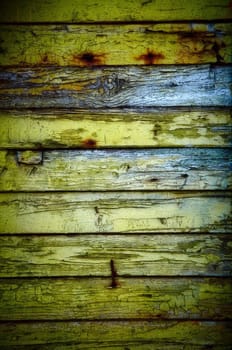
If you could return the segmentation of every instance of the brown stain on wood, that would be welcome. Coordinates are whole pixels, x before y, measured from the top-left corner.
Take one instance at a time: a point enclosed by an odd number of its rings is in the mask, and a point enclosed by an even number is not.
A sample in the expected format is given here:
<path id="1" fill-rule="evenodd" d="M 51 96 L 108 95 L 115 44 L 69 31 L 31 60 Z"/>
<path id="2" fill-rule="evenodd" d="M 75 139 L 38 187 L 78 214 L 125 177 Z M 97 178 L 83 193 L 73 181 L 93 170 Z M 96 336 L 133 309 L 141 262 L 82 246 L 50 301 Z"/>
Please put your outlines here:
<path id="1" fill-rule="evenodd" d="M 154 52 L 153 50 L 147 49 L 147 51 L 146 53 L 139 56 L 135 58 L 138 61 L 143 61 L 145 65 L 151 65 L 159 63 L 160 60 L 164 59 L 164 55 L 161 53 Z"/>
<path id="2" fill-rule="evenodd" d="M 104 65 L 105 63 L 105 58 L 106 54 L 98 54 L 90 52 L 84 52 L 86 53 L 78 54 L 74 54 L 72 57 L 72 63 L 82 66 L 87 66 L 87 67 Z"/>
<path id="3" fill-rule="evenodd" d="M 48 64 L 49 62 L 48 54 L 44 54 L 41 60 L 41 63 L 44 64 Z"/>
<path id="4" fill-rule="evenodd" d="M 117 280 L 118 275 L 116 270 L 114 260 L 112 259 L 110 260 L 111 276 L 111 280 L 112 278 L 110 288 L 116 288 L 120 285 L 119 284 Z"/>
<path id="5" fill-rule="evenodd" d="M 97 144 L 96 140 L 89 138 L 82 141 L 82 146 L 85 148 L 96 148 Z"/>
<path id="6" fill-rule="evenodd" d="M 206 54 L 210 56 L 214 56 L 216 58 L 215 61 L 217 63 L 224 63 L 224 58 L 221 54 L 221 50 L 225 49 L 226 45 L 225 42 L 220 39 L 216 38 L 215 34 L 209 32 L 207 36 L 205 33 L 180 33 L 178 40 L 182 48 L 179 53 L 180 61 L 184 56 L 187 63 L 188 62 L 190 55 L 194 55 L 199 56 Z M 191 47 L 190 44 L 188 44 L 191 43 Z"/>

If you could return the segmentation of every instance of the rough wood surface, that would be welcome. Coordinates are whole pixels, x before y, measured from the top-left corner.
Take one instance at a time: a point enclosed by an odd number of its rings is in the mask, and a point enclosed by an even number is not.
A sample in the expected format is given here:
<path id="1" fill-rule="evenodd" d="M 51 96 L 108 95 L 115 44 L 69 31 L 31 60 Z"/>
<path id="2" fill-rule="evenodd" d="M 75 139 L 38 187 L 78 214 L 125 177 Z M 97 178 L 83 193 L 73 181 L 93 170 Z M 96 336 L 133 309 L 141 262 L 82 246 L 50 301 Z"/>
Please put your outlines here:
<path id="1" fill-rule="evenodd" d="M 0 306 L 0 320 L 36 320 L 111 319 L 184 319 L 198 319 L 224 320 L 231 319 L 232 311 L 231 299 L 232 293 L 231 280 L 227 278 L 144 278 L 128 279 L 118 278 L 116 287 L 112 287 L 111 277 L 107 278 L 75 278 L 35 279 L 2 279 L 0 286 L 1 297 Z"/>
<path id="2" fill-rule="evenodd" d="M 118 276 L 178 276 L 182 275 L 191 276 L 232 276 L 232 239 L 230 235 L 212 235 L 206 234 L 182 235 L 145 235 L 141 234 L 136 236 L 130 235 L 92 235 L 62 236 L 0 236 L 0 277 L 26 277 L 35 276 L 39 277 L 66 276 L 112 276 L 110 261 L 113 260 Z"/>
<path id="3" fill-rule="evenodd" d="M 232 160 L 230 149 L 170 149 L 139 150 L 97 150 L 33 151 L 29 150 L 23 151 L 0 151 L 0 191 L 7 191 L 53 191 L 66 191 L 73 190 L 84 191 L 97 190 L 101 191 L 116 190 L 223 190 L 232 188 L 231 164 Z"/>
<path id="4" fill-rule="evenodd" d="M 5 68 L 0 71 L 0 104 L 2 108 L 39 108 L 43 107 L 70 108 L 88 108 L 139 107 L 198 106 L 232 106 L 231 86 L 232 80 L 232 66 L 191 65 L 193 66 L 181 65 L 177 66 L 163 65 L 161 66 L 151 66 L 137 67 L 139 66 L 89 68 L 77 67 L 50 67 L 44 68 L 40 67 L 26 68 Z"/>
<path id="5" fill-rule="evenodd" d="M 37 0 L 33 0 L 33 7 L 29 0 L 1 0 L 0 22 L 44 22 L 105 22 L 114 21 L 118 22 L 125 21 L 154 21 L 199 20 L 226 19 L 232 19 L 231 2 L 227 0 L 195 0 L 190 2 L 187 0 L 177 0 L 174 2 L 171 0 L 158 0 L 154 1 L 134 0 L 110 0 L 102 0 L 98 2 L 91 0 L 80 1 L 66 0 L 49 0 L 45 1 Z"/>
<path id="6" fill-rule="evenodd" d="M 0 25 L 0 65 L 4 66 L 17 65 L 24 67 L 28 65 L 38 65 L 47 66 L 51 65 L 66 66 L 86 66 L 119 65 L 186 64 L 209 63 L 232 63 L 232 24 L 228 23 L 205 24 L 193 23 L 176 23 L 166 24 L 128 25 L 40 25 Z"/>
<path id="7" fill-rule="evenodd" d="M 206 350 L 207 348 L 213 350 L 231 350 L 232 336 L 232 326 L 230 322 L 216 321 L 206 322 L 202 321 L 107 321 L 109 322 L 101 321 L 95 322 L 91 321 L 73 322 L 62 322 L 34 322 L 6 323 L 0 324 L 0 342 L 1 350 L 84 350 L 95 350 L 99 349 L 110 350 L 142 350 L 159 350 L 163 349 L 172 350 Z"/>
<path id="8" fill-rule="evenodd" d="M 151 232 L 231 232 L 231 193 L 221 191 L 187 192 L 183 191 L 177 192 L 136 192 L 113 192 L 103 193 L 99 192 L 75 193 L 0 193 L 0 233 L 79 233 L 116 232 L 120 233 Z"/>
<path id="9" fill-rule="evenodd" d="M 198 146 L 223 147 L 232 145 L 232 140 L 231 136 L 232 130 L 231 110 L 223 109 L 219 110 L 205 109 L 180 109 L 179 110 L 159 109 L 154 109 L 132 110 L 127 109 L 119 110 L 93 110 L 89 111 L 79 110 L 56 110 L 58 109 L 33 111 L 27 110 L 20 110 L 0 111 L 1 126 L 0 143 L 0 148 L 19 148 L 24 149 L 81 147 L 82 148 L 121 147 L 183 147 Z"/>

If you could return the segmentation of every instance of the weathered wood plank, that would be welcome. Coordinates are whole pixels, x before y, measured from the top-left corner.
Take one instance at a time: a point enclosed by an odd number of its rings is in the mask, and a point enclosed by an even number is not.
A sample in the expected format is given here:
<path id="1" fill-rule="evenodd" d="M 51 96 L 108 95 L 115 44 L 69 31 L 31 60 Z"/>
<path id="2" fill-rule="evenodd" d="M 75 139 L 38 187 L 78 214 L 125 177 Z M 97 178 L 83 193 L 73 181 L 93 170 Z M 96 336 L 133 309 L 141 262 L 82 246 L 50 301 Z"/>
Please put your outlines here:
<path id="1" fill-rule="evenodd" d="M 216 321 L 206 322 L 202 321 L 107 321 L 109 322 L 101 321 L 95 322 L 91 321 L 73 322 L 44 322 L 10 323 L 0 324 L 0 345 L 2 350 L 33 350 L 37 349 L 44 350 L 98 350 L 96 349 L 117 350 L 127 349 L 136 350 L 158 350 L 162 349 L 173 350 L 203 350 L 207 349 L 216 350 L 230 350 L 232 339 L 232 326 L 230 322 Z"/>
<path id="2" fill-rule="evenodd" d="M 149 232 L 231 232 L 231 193 L 222 191 L 184 192 L 117 192 L 99 193 L 95 192 L 79 193 L 0 193 L 0 233 L 79 233 L 112 232 L 124 233 Z"/>
<path id="3" fill-rule="evenodd" d="M 88 151 L 83 150 L 47 151 L 0 151 L 0 191 L 7 191 L 52 191 L 58 191 L 76 190 L 80 191 L 101 190 L 164 190 L 223 190 L 232 188 L 232 178 L 231 173 L 232 157 L 230 149 L 188 149 L 164 149 L 142 150 L 114 150 L 100 151 L 96 150 Z"/>
<path id="4" fill-rule="evenodd" d="M 0 144 L 0 148 L 22 148 L 26 149 L 49 148 L 65 148 L 72 147 L 90 148 L 113 147 L 150 147 L 154 146 L 163 147 L 211 146 L 216 147 L 231 146 L 232 142 L 232 127 L 231 110 L 222 110 L 200 109 L 188 110 L 184 109 L 174 110 L 164 109 L 122 110 L 94 110 L 90 111 L 78 110 L 56 110 L 42 110 L 32 111 L 28 110 L 8 111 L 0 110 L 1 127 Z"/>
<path id="5" fill-rule="evenodd" d="M 41 26 L 35 25 L 0 25 L 0 66 L 18 65 L 23 67 L 29 65 L 36 65 L 49 66 L 53 65 L 64 66 L 83 66 L 120 65 L 185 64 L 212 63 L 232 63 L 232 24 L 208 24 L 188 23 L 166 24 L 128 25 L 46 25 Z"/>
<path id="6" fill-rule="evenodd" d="M 33 277 L 74 276 L 111 276 L 111 259 L 119 276 L 177 276 L 181 275 L 192 276 L 232 276 L 232 238 L 228 235 L 178 235 L 144 235 L 83 235 L 67 237 L 61 236 L 0 236 L 0 277 Z"/>
<path id="7" fill-rule="evenodd" d="M 139 107 L 198 106 L 232 106 L 232 100 L 231 86 L 232 80 L 232 66 L 187 65 L 171 66 L 172 65 L 138 67 L 134 66 L 124 67 L 99 67 L 94 69 L 79 67 L 44 67 L 20 68 L 3 68 L 0 72 L 0 103 L 2 108 L 48 107 L 67 108 Z"/>
<path id="8" fill-rule="evenodd" d="M 117 287 L 112 288 L 111 278 L 76 278 L 38 279 L 2 279 L 0 286 L 1 297 L 0 306 L 0 320 L 37 320 L 108 319 L 156 319 L 160 318 L 167 319 L 201 319 L 222 320 L 231 319 L 232 311 L 231 299 L 232 295 L 231 279 L 225 278 L 146 278 L 126 279 L 120 278 L 117 283 Z"/>
<path id="9" fill-rule="evenodd" d="M 174 4 L 172 0 L 158 0 L 154 1 L 132 0 L 113 0 L 109 2 L 108 0 L 102 0 L 98 2 L 91 0 L 80 1 L 76 2 L 72 0 L 51 0 L 47 1 L 33 0 L 33 7 L 29 0 L 2 0 L 1 5 L 0 22 L 11 22 L 105 22 L 114 21 L 118 22 L 123 21 L 158 21 L 193 20 L 231 19 L 232 19 L 231 4 L 228 0 L 195 0 L 191 2 L 187 0 L 176 0 Z"/>

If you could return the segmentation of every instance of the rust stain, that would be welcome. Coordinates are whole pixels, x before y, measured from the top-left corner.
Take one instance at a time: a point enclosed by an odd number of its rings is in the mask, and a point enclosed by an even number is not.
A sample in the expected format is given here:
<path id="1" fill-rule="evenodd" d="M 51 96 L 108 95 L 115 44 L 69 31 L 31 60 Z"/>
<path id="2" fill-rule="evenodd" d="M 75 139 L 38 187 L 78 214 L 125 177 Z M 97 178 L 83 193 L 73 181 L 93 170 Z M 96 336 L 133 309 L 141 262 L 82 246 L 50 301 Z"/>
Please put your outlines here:
<path id="1" fill-rule="evenodd" d="M 114 260 L 112 259 L 110 260 L 111 276 L 112 280 L 111 283 L 110 288 L 116 288 L 120 285 L 119 284 L 117 280 L 117 276 L 118 276 L 115 266 Z"/>
<path id="2" fill-rule="evenodd" d="M 95 148 L 97 144 L 96 140 L 89 138 L 90 139 L 86 139 L 82 141 L 82 145 L 86 148 Z"/>
<path id="3" fill-rule="evenodd" d="M 106 54 L 98 54 L 90 52 L 87 52 L 77 55 L 76 54 L 72 56 L 72 62 L 81 66 L 95 66 L 104 65 L 105 63 L 105 58 Z"/>
<path id="4" fill-rule="evenodd" d="M 137 59 L 135 60 L 142 61 L 147 65 L 151 65 L 159 63 L 160 60 L 164 59 L 164 55 L 161 53 L 157 53 L 152 50 L 148 49 L 147 48 L 147 53 L 141 55 L 135 58 Z"/>

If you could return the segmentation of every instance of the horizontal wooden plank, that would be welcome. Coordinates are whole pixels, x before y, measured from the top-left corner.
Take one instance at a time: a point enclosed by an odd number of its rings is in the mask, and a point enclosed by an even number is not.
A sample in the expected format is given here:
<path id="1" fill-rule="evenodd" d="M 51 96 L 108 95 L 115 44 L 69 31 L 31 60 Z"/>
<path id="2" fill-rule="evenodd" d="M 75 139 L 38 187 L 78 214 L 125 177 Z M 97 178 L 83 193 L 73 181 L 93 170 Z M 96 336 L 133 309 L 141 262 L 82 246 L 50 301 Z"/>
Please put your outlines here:
<path id="1" fill-rule="evenodd" d="M 155 21 L 190 20 L 232 19 L 231 6 L 230 0 L 204 0 L 204 3 L 200 0 L 195 0 L 191 2 L 187 0 L 176 0 L 174 4 L 172 0 L 158 0 L 154 1 L 134 0 L 110 0 L 101 0 L 101 3 L 91 0 L 80 1 L 76 2 L 71 0 L 51 0 L 47 1 L 33 0 L 33 7 L 29 0 L 2 0 L 0 18 L 0 22 L 50 22 L 81 22 L 130 21 Z"/>
<path id="2" fill-rule="evenodd" d="M 63 320 L 82 319 L 86 320 L 97 319 L 156 319 L 160 318 L 167 319 L 218 319 L 222 320 L 231 319 L 232 311 L 231 299 L 232 293 L 231 280 L 220 278 L 176 278 L 146 278 L 126 279 L 120 278 L 116 287 L 112 288 L 111 278 L 98 278 L 80 279 L 76 278 L 34 279 L 2 279 L 0 286 L 1 297 L 0 306 L 0 320 Z"/>
<path id="3" fill-rule="evenodd" d="M 17 65 L 21 66 L 36 65 L 49 66 L 53 65 L 64 66 L 88 66 L 115 65 L 187 64 L 210 63 L 232 63 L 232 23 L 220 24 L 179 23 L 166 24 L 128 25 L 46 25 L 41 26 L 35 25 L 0 25 L 0 66 Z"/>
<path id="4" fill-rule="evenodd" d="M 112 259 L 118 276 L 177 276 L 181 275 L 192 276 L 232 276 L 232 239 L 230 235 L 180 235 L 144 235 L 99 235 L 59 236 L 0 236 L 0 277 L 16 277 L 77 276 L 111 276 L 111 261 Z"/>
<path id="5" fill-rule="evenodd" d="M 116 192 L 100 193 L 96 192 L 78 193 L 73 192 L 69 193 L 0 193 L 0 233 L 79 233 L 112 232 L 124 233 L 149 232 L 231 232 L 231 193 L 222 191 L 186 192 Z"/>
<path id="6" fill-rule="evenodd" d="M 102 151 L 94 150 L 34 151 L 30 150 L 22 151 L 0 151 L 0 191 L 7 191 L 53 191 L 59 191 L 76 190 L 80 191 L 101 190 L 165 190 L 223 190 L 232 188 L 232 176 L 231 172 L 232 158 L 230 149 L 189 149 L 168 149 L 139 150 L 107 150 Z"/>
<path id="7" fill-rule="evenodd" d="M 73 67 L 47 67 L 17 68 L 3 68 L 0 72 L 0 103 L 2 108 L 36 108 L 47 107 L 66 108 L 137 107 L 142 108 L 147 107 L 190 106 L 232 106 L 232 100 L 231 86 L 232 80 L 232 66 L 190 65 L 192 66 L 182 65 L 177 66 L 164 65 L 156 66 L 103 67 L 93 68 Z"/>
<path id="8" fill-rule="evenodd" d="M 232 339 L 232 327 L 230 322 L 216 321 L 207 322 L 203 321 L 110 321 L 98 321 L 66 322 L 63 321 L 59 322 L 34 322 L 10 323 L 0 324 L 0 345 L 2 350 L 30 350 L 34 349 L 47 350 L 88 350 L 107 349 L 120 350 L 124 349 L 139 350 L 159 350 L 164 348 L 168 350 L 205 350 L 207 347 L 213 350 L 230 350 Z"/>
<path id="9" fill-rule="evenodd" d="M 1 125 L 0 148 L 24 148 L 28 149 L 49 148 L 65 148 L 72 147 L 90 148 L 113 147 L 175 147 L 202 146 L 219 147 L 232 146 L 232 140 L 231 136 L 232 128 L 231 110 L 208 110 L 200 109 L 188 110 L 184 109 L 174 110 L 165 109 L 119 110 L 94 110 L 90 111 L 78 110 L 42 110 L 32 111 L 28 110 L 18 111 L 11 110 L 9 111 L 0 110 Z"/>

